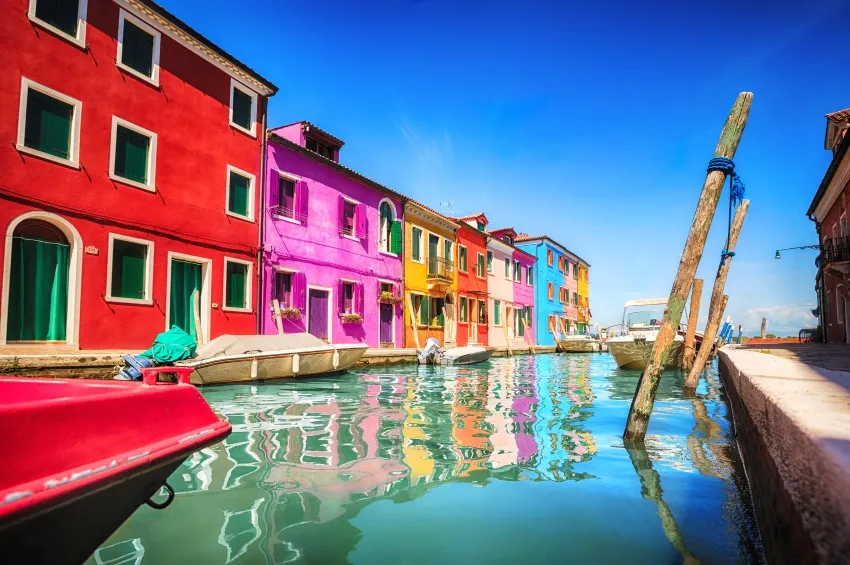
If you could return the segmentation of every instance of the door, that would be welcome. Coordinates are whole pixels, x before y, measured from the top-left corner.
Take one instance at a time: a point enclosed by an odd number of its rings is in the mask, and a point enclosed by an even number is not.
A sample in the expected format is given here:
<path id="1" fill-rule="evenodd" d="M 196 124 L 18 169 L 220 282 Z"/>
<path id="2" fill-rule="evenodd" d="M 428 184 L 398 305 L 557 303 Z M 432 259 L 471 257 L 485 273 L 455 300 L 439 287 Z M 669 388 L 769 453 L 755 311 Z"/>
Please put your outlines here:
<path id="1" fill-rule="evenodd" d="M 505 309 L 506 314 L 503 322 L 507 328 L 507 334 L 509 339 L 514 339 L 513 315 L 512 316 L 513 310 L 511 307 L 506 306 Z"/>
<path id="2" fill-rule="evenodd" d="M 438 249 L 439 241 L 439 237 L 433 234 L 429 234 L 428 243 L 428 275 L 436 275 L 439 271 L 439 264 L 438 260 L 439 254 Z"/>
<path id="3" fill-rule="evenodd" d="M 386 304 L 382 303 L 380 306 L 380 323 L 379 334 L 380 342 L 383 344 L 393 343 L 393 304 Z"/>
<path id="4" fill-rule="evenodd" d="M 197 340 L 198 333 L 201 328 L 196 328 L 193 299 L 193 293 L 197 290 L 199 309 L 201 299 L 203 279 L 202 264 L 195 262 L 178 259 L 171 259 L 171 275 L 169 309 L 169 325 L 176 325 Z"/>
<path id="5" fill-rule="evenodd" d="M 8 304 L 7 341 L 66 341 L 70 255 L 70 244 L 60 232 L 45 222 L 30 220 L 21 223 L 13 233 Z"/>
<path id="6" fill-rule="evenodd" d="M 308 332 L 317 337 L 324 340 L 328 340 L 328 311 L 329 295 L 328 291 L 314 289 L 310 289 L 309 292 L 308 306 L 309 310 Z"/>

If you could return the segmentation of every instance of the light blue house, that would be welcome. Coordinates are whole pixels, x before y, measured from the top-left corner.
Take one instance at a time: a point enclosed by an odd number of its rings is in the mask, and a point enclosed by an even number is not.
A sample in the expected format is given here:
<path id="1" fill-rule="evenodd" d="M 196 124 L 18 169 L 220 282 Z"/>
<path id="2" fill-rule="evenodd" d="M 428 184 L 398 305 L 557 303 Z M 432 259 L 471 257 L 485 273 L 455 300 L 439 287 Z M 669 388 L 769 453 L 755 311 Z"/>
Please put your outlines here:
<path id="1" fill-rule="evenodd" d="M 536 332 L 535 339 L 538 345 L 556 345 L 555 340 L 554 329 L 561 334 L 576 330 L 578 319 L 577 290 L 578 286 L 576 265 L 580 259 L 563 246 L 546 235 L 532 236 L 521 234 L 515 238 L 515 243 L 518 248 L 535 256 L 537 260 L 534 285 L 535 290 L 534 305 L 535 320 L 533 326 Z"/>

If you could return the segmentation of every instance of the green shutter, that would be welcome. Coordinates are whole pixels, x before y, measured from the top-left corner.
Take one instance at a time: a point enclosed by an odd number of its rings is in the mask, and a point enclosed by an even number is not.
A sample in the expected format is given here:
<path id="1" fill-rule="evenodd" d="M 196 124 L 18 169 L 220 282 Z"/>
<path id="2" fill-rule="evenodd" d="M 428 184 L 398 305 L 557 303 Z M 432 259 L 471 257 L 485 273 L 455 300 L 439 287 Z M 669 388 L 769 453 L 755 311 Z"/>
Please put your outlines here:
<path id="1" fill-rule="evenodd" d="M 35 17 L 70 35 L 76 38 L 78 21 L 78 8 L 79 0 L 39 0 L 36 2 Z"/>
<path id="2" fill-rule="evenodd" d="M 510 273 L 511 263 L 509 259 L 505 257 L 505 276 L 506 278 L 510 278 Z"/>
<path id="3" fill-rule="evenodd" d="M 250 96 L 234 86 L 232 94 L 232 122 L 246 129 L 250 130 L 252 121 L 251 110 L 251 96 Z"/>
<path id="4" fill-rule="evenodd" d="M 494 322 L 494 325 L 499 325 L 500 323 L 501 318 L 500 313 L 500 307 L 501 305 L 499 300 L 494 300 L 494 314 L 493 318 Z"/>
<path id="5" fill-rule="evenodd" d="M 421 243 L 421 231 L 419 228 L 413 227 L 411 231 L 412 243 L 411 250 L 412 248 L 412 259 L 417 261 L 421 260 L 421 251 L 420 247 Z"/>
<path id="6" fill-rule="evenodd" d="M 117 239 L 113 241 L 112 258 L 111 293 L 113 297 L 140 299 L 145 299 L 145 275 L 148 246 Z"/>
<path id="7" fill-rule="evenodd" d="M 250 179 L 232 171 L 230 172 L 229 201 L 228 210 L 235 214 L 243 216 L 249 216 L 249 191 Z"/>
<path id="8" fill-rule="evenodd" d="M 153 59 L 154 37 L 125 18 L 123 30 L 121 63 L 145 76 L 153 77 Z"/>
<path id="9" fill-rule="evenodd" d="M 444 313 L 443 315 L 444 299 L 442 298 L 435 298 L 435 308 L 436 312 L 435 312 L 438 322 L 438 326 L 444 326 Z"/>
<path id="10" fill-rule="evenodd" d="M 231 308 L 247 308 L 247 296 L 248 276 L 248 267 L 244 264 L 232 262 L 226 262 L 226 280 L 227 284 L 225 302 L 225 306 Z"/>
<path id="11" fill-rule="evenodd" d="M 429 325 L 430 321 L 430 301 L 428 297 L 422 296 L 420 306 L 420 325 Z"/>
<path id="12" fill-rule="evenodd" d="M 175 325 L 197 339 L 198 332 L 194 322 L 194 317 L 192 295 L 195 290 L 202 292 L 202 265 L 198 263 L 172 259 L 171 266 L 171 281 L 169 311 L 169 320 L 171 325 Z"/>
<path id="13" fill-rule="evenodd" d="M 24 136 L 24 145 L 31 148 L 59 157 L 66 159 L 70 158 L 71 126 L 73 115 L 73 106 L 30 88 L 27 92 L 27 99 L 26 120 Z"/>
<path id="14" fill-rule="evenodd" d="M 393 221 L 390 230 L 390 252 L 399 255 L 402 253 L 402 225 L 400 221 Z"/>
<path id="15" fill-rule="evenodd" d="M 148 156 L 150 148 L 150 138 L 145 135 L 118 125 L 116 132 L 116 140 L 114 173 L 118 176 L 144 184 L 148 184 Z"/>

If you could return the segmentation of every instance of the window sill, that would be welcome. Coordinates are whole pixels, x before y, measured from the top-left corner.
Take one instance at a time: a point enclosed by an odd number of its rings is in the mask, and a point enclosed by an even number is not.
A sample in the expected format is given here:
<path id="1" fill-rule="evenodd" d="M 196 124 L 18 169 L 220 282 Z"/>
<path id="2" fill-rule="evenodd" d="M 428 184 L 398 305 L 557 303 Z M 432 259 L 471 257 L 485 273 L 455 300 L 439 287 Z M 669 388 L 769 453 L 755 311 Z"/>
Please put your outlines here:
<path id="1" fill-rule="evenodd" d="M 342 237 L 351 240 L 360 242 L 360 238 L 357 237 L 352 235 L 342 234 Z"/>
<path id="2" fill-rule="evenodd" d="M 240 125 L 234 122 L 229 121 L 229 125 L 234 129 L 252 138 L 252 139 L 256 139 L 256 121 L 253 122 L 251 129 L 247 129 Z"/>
<path id="3" fill-rule="evenodd" d="M 110 172 L 108 176 L 112 180 L 116 182 L 153 193 L 157 192 L 156 191 L 156 187 L 152 186 L 128 179 L 119 176 L 115 174 Z"/>
<path id="4" fill-rule="evenodd" d="M 134 305 L 153 306 L 153 299 L 140 299 L 120 297 L 106 296 L 104 297 L 107 302 L 114 303 Z"/>
<path id="5" fill-rule="evenodd" d="M 240 215 L 230 211 L 226 210 L 225 213 L 228 216 L 233 217 L 240 220 L 252 223 L 256 223 L 253 217 Z"/>
<path id="6" fill-rule="evenodd" d="M 411 262 L 418 264 L 420 264 L 424 265 L 424 260 L 421 260 L 411 259 Z"/>
<path id="7" fill-rule="evenodd" d="M 78 162 L 63 158 L 35 149 L 31 148 L 20 143 L 16 144 L 16 148 L 19 152 L 43 159 L 62 165 L 78 170 L 80 169 L 80 164 Z"/>
<path id="8" fill-rule="evenodd" d="M 28 18 L 32 23 L 56 36 L 61 39 L 87 52 L 87 46 L 82 38 L 72 36 L 33 15 L 28 14 Z M 82 21 L 82 31 L 85 31 L 86 20 Z"/>
<path id="9" fill-rule="evenodd" d="M 116 65 L 121 71 L 141 80 L 158 89 L 161 87 L 157 79 L 143 74 L 140 72 L 124 64 L 119 61 L 116 61 Z"/>
<path id="10" fill-rule="evenodd" d="M 399 254 L 394 253 L 385 251 L 379 250 L 379 254 L 380 254 L 396 258 L 400 257 L 399 256 Z"/>
<path id="11" fill-rule="evenodd" d="M 222 305 L 221 310 L 226 312 L 243 313 L 253 313 L 253 309 L 249 308 L 245 308 L 231 307 L 223 306 Z"/>
<path id="12" fill-rule="evenodd" d="M 284 216 L 273 214 L 273 218 L 279 220 L 298 225 L 302 225 L 302 222 L 296 219 Z"/>

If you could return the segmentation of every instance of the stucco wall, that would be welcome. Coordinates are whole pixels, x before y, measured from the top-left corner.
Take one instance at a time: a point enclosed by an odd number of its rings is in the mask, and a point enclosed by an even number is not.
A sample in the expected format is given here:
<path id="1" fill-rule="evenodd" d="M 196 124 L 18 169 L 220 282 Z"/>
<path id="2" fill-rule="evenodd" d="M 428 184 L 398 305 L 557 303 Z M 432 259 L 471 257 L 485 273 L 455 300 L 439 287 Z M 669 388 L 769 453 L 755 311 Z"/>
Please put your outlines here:
<path id="1" fill-rule="evenodd" d="M 488 320 L 489 346 L 506 346 L 505 331 L 502 326 L 506 321 L 506 306 L 512 306 L 514 299 L 514 286 L 512 278 L 505 278 L 505 259 L 512 261 L 512 250 L 490 238 L 487 245 L 487 250 L 493 253 L 493 272 L 488 274 L 488 291 L 489 295 L 488 306 Z M 500 323 L 496 326 L 494 311 L 496 301 L 500 302 Z"/>
<path id="2" fill-rule="evenodd" d="M 486 304 L 487 296 L 487 288 L 488 276 L 486 272 L 486 235 L 467 224 L 463 224 L 457 231 L 458 246 L 464 245 L 467 249 L 468 262 L 466 273 L 458 268 L 458 296 L 465 296 L 470 300 L 483 299 Z M 457 335 L 458 346 L 463 346 L 469 343 L 470 324 L 475 324 L 477 328 L 477 344 L 482 345 L 488 345 L 489 328 L 487 324 L 477 324 L 477 319 L 470 317 L 467 323 L 459 321 Z M 484 256 L 485 270 L 483 277 L 477 276 L 476 269 L 477 256 L 480 252 Z"/>
<path id="3" fill-rule="evenodd" d="M 846 326 L 847 322 L 843 306 L 844 299 L 840 295 L 848 290 L 842 281 L 828 273 L 824 273 L 824 284 L 826 291 L 827 304 L 825 309 L 823 322 L 828 343 L 846 343 Z M 845 187 L 823 220 L 821 230 L 821 243 L 836 236 L 841 236 L 840 219 L 843 214 L 847 215 L 849 206 L 846 201 L 847 187 Z M 850 268 L 845 264 L 831 266 L 850 273 Z M 840 285 L 841 289 L 836 288 Z"/>
<path id="4" fill-rule="evenodd" d="M 267 191 L 264 208 L 275 205 L 279 171 L 299 178 L 307 184 L 308 214 L 306 225 L 273 217 L 267 213 L 264 228 L 264 269 L 261 318 L 262 331 L 267 334 L 274 333 L 276 329 L 270 306 L 272 300 L 275 267 L 304 273 L 307 285 L 331 289 L 330 305 L 331 311 L 330 340 L 334 343 L 366 343 L 373 347 L 379 346 L 379 307 L 377 301 L 381 280 L 401 285 L 402 259 L 395 255 L 379 252 L 379 206 L 383 200 L 392 204 L 397 219 L 402 217 L 403 209 L 399 201 L 359 183 L 321 163 L 301 155 L 290 149 L 269 141 L 267 148 Z M 337 313 L 339 279 L 349 279 L 364 283 L 364 312 L 362 325 L 342 324 Z M 368 237 L 364 240 L 354 240 L 342 236 L 339 229 L 339 201 L 341 194 L 364 204 L 368 222 Z M 402 345 L 401 304 L 394 307 L 394 343 L 398 348 Z M 305 331 L 306 318 L 302 315 L 300 320 L 284 320 L 284 331 Z"/>

